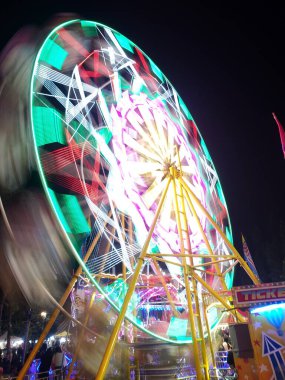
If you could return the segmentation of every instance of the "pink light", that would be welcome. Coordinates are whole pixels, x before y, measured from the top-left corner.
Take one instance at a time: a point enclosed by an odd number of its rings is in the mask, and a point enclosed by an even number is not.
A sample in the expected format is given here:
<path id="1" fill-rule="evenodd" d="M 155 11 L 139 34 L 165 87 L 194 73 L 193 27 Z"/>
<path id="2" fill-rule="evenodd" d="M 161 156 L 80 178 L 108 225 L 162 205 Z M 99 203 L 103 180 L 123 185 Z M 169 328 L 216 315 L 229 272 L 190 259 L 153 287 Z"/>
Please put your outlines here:
<path id="1" fill-rule="evenodd" d="M 173 121 L 161 100 L 157 99 L 151 100 L 145 94 L 131 95 L 125 90 L 116 108 L 112 106 L 111 115 L 113 122 L 113 148 L 115 156 L 120 158 L 119 167 L 127 196 L 135 206 L 137 212 L 143 220 L 146 226 L 150 226 L 162 192 L 165 186 L 165 169 L 168 164 L 175 162 L 178 167 L 177 147 L 179 147 L 181 163 L 186 168 L 185 175 L 191 188 L 205 207 L 205 186 L 202 181 L 197 166 L 195 156 L 189 148 L 188 143 L 179 123 Z M 154 232 L 154 238 L 159 247 L 171 252 L 179 252 L 178 237 L 172 196 L 168 195 L 160 218 Z M 189 209 L 187 216 L 191 233 L 190 239 L 194 249 L 204 242 Z M 198 213 L 202 226 L 206 225 L 205 217 Z M 143 169 L 145 164 L 145 172 Z"/>

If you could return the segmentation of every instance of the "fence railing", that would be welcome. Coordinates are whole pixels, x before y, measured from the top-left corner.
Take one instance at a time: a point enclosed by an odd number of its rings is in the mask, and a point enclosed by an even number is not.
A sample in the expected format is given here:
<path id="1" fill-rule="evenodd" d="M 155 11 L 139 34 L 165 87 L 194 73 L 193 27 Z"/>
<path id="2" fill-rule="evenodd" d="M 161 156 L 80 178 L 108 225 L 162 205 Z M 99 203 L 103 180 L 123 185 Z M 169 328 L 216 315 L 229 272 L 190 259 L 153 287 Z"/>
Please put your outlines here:
<path id="1" fill-rule="evenodd" d="M 147 379 L 149 376 L 154 377 L 161 378 L 165 377 L 180 380 L 196 380 L 196 372 L 194 368 L 184 362 L 178 362 L 174 365 L 170 366 L 148 365 L 138 365 L 138 363 L 130 366 L 130 374 L 129 378 L 132 380 L 139 378 L 143 380 Z M 228 353 L 225 351 L 218 351 L 216 354 L 216 368 L 209 369 L 209 375 L 211 380 L 233 380 L 238 378 L 237 371 L 233 368 L 231 368 L 227 362 L 227 357 Z M 48 372 L 40 373 L 37 372 L 38 365 L 33 365 L 35 366 L 30 368 L 31 372 L 26 375 L 24 380 L 65 380 L 66 378 L 68 369 L 64 369 L 50 370 L 47 376 L 46 373 Z M 76 371 L 72 374 L 71 379 L 82 380 L 91 380 L 80 376 Z M 17 376 L 2 375 L 1 380 L 16 380 Z"/>

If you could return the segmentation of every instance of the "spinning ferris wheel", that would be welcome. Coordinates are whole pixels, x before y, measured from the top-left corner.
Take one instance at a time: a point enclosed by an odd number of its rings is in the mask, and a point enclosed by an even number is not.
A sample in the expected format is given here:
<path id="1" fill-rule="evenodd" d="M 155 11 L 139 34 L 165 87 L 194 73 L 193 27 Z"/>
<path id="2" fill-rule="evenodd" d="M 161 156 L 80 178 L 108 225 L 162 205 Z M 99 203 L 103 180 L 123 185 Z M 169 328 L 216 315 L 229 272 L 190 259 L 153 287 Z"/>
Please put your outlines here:
<path id="1" fill-rule="evenodd" d="M 229 308 L 219 293 L 231 288 L 235 264 L 241 263 L 252 279 L 257 280 L 232 245 L 232 234 L 227 207 L 219 179 L 206 145 L 187 107 L 172 85 L 152 60 L 133 43 L 115 30 L 95 22 L 75 20 L 59 25 L 49 34 L 36 57 L 31 86 L 31 112 L 33 133 L 39 170 L 48 198 L 75 256 L 90 280 L 116 310 L 145 332 L 169 342 L 182 343 L 193 342 L 196 349 L 219 319 L 219 313 L 216 309 L 207 321 L 201 310 L 204 294 L 210 294 Z M 144 320 L 144 311 L 161 310 L 160 320 L 153 323 Z M 94 248 L 87 262 L 83 257 L 95 240 Z"/>

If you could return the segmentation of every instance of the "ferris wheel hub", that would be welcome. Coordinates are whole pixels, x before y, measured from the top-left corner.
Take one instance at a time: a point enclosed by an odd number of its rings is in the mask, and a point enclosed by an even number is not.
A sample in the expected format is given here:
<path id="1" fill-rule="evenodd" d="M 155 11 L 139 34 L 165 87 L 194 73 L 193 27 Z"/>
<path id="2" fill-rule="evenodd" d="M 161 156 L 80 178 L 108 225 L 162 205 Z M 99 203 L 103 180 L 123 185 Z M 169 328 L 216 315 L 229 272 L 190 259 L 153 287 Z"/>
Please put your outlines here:
<path id="1" fill-rule="evenodd" d="M 169 172 L 172 177 L 176 179 L 180 178 L 181 176 L 182 178 L 182 174 L 181 169 L 180 171 L 174 163 L 169 167 Z"/>

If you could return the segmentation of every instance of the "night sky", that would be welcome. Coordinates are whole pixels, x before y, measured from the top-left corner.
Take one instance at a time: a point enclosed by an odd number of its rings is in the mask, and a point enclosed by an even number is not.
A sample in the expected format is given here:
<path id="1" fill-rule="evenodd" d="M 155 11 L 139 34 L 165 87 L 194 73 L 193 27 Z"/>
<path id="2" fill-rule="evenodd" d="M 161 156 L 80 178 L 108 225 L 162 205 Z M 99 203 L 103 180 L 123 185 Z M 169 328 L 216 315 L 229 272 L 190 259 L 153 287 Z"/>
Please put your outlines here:
<path id="1" fill-rule="evenodd" d="M 1 16 L 1 48 L 20 27 L 33 24 L 40 27 L 58 12 L 76 12 L 78 16 L 103 23 L 117 30 L 138 45 L 158 66 L 174 86 L 188 107 L 205 141 L 219 176 L 227 203 L 232 225 L 235 246 L 242 254 L 241 233 L 244 235 L 261 278 L 264 282 L 281 280 L 282 261 L 285 256 L 285 165 L 277 126 L 271 115 L 274 111 L 285 128 L 285 26 L 284 21 L 285 9 L 275 5 L 264 8 L 233 7 L 223 8 L 217 5 L 205 6 L 199 5 L 173 8 L 136 2 L 129 6 L 113 6 L 107 1 L 108 7 L 95 1 L 89 2 L 77 1 L 75 6 L 68 2 L 38 4 L 35 9 L 21 2 L 9 2 L 11 10 Z M 239 269 L 236 278 L 236 285 L 248 280 Z"/>

